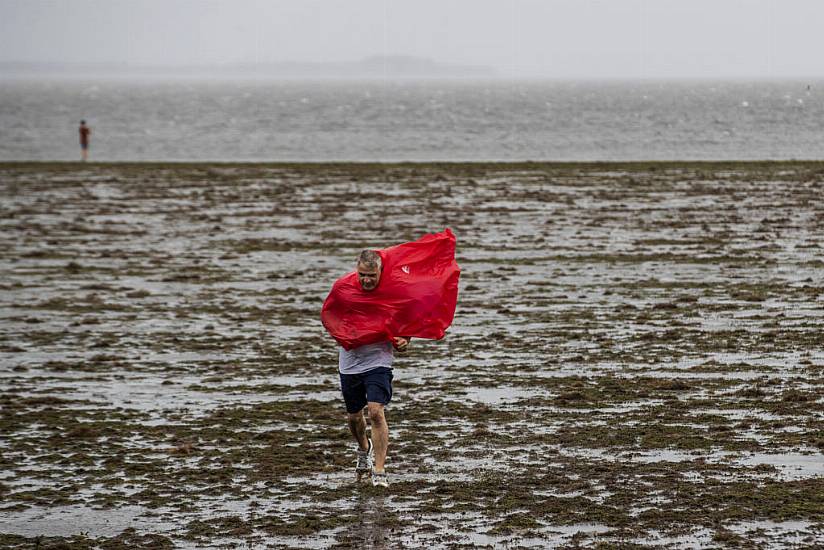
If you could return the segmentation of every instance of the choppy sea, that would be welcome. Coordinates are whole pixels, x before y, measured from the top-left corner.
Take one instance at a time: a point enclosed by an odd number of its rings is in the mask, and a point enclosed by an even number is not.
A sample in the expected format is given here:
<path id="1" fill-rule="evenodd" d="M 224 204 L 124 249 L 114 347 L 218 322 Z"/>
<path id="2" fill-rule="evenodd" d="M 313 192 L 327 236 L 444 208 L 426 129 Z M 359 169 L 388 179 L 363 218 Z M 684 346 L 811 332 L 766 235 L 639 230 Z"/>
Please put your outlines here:
<path id="1" fill-rule="evenodd" d="M 573 82 L 569 81 L 246 81 L 88 81 L 0 80 L 0 160 L 71 160 L 79 158 L 78 121 L 85 118 L 93 130 L 90 159 L 105 161 L 173 161 L 196 160 L 240 161 L 549 160 L 671 160 L 824 159 L 824 81 L 774 81 Z"/>

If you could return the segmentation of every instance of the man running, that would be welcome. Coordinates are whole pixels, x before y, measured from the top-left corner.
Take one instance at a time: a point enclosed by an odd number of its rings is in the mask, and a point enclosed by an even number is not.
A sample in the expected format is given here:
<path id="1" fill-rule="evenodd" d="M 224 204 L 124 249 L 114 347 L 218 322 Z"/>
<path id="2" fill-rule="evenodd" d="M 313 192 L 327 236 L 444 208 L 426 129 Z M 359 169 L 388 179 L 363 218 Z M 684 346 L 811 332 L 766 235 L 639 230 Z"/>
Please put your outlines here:
<path id="1" fill-rule="evenodd" d="M 454 317 L 457 300 L 460 269 L 455 260 L 456 238 L 448 228 L 441 232 L 426 234 L 415 241 L 403 243 L 380 250 L 363 250 L 356 261 L 356 269 L 337 279 L 321 307 L 321 320 L 324 327 L 339 345 L 339 367 L 341 388 L 347 410 L 349 427 L 358 445 L 356 471 L 359 479 L 371 472 L 373 485 L 386 487 L 389 483 L 384 469 L 388 443 L 388 428 L 383 410 L 392 398 L 392 367 L 395 351 L 405 351 L 412 337 L 438 340 L 443 338 Z M 368 413 L 371 424 L 371 441 L 367 434 L 364 410 Z"/>
<path id="2" fill-rule="evenodd" d="M 79 128 L 79 138 L 81 149 L 81 155 L 82 161 L 86 161 L 88 157 L 88 152 L 91 130 L 86 124 L 85 120 L 81 120 Z"/>
<path id="3" fill-rule="evenodd" d="M 365 345 L 348 350 L 339 347 L 339 367 L 341 387 L 348 415 L 349 428 L 358 445 L 356 471 L 358 479 L 371 473 L 373 486 L 389 487 L 385 467 L 389 433 L 384 411 L 392 396 L 392 389 L 394 350 L 405 351 L 410 341 L 410 337 L 394 337 L 392 342 L 388 340 Z M 368 293 L 376 289 L 380 281 L 382 270 L 381 256 L 374 250 L 363 250 L 359 256 L 356 267 L 358 280 L 362 291 Z M 363 412 L 366 407 L 371 425 L 371 440 L 366 433 L 366 424 Z"/>

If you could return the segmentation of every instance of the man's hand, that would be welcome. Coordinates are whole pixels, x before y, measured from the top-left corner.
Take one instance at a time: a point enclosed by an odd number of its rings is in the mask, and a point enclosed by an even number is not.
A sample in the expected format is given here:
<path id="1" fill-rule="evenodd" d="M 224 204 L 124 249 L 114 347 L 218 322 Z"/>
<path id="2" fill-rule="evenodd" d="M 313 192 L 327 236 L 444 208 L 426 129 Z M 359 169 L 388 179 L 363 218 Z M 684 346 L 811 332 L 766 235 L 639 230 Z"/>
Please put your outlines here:
<path id="1" fill-rule="evenodd" d="M 408 346 L 410 339 L 407 337 L 393 337 L 393 345 L 397 351 L 401 352 L 405 352 Z"/>

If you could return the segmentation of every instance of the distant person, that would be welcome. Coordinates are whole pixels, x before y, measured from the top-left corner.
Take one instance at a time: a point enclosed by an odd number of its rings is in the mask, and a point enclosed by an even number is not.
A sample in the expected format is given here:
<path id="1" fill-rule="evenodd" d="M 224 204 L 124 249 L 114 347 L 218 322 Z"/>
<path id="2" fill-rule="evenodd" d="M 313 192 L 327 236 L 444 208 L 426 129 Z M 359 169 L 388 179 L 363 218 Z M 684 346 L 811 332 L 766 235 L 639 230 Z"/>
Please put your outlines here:
<path id="1" fill-rule="evenodd" d="M 91 130 L 86 124 L 86 120 L 81 120 L 79 128 L 79 138 L 81 149 L 81 155 L 82 161 L 86 161 L 88 157 L 88 152 L 89 144 L 90 140 Z"/>

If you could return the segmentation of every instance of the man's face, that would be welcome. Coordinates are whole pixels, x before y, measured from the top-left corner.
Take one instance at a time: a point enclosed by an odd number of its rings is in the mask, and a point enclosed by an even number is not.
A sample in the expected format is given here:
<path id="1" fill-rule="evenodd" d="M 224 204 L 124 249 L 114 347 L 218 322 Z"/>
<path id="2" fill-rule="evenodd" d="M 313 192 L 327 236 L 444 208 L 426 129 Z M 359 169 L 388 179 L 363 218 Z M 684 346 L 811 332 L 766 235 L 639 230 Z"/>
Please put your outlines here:
<path id="1" fill-rule="evenodd" d="M 380 279 L 381 273 L 381 268 L 377 267 L 368 267 L 358 262 L 357 268 L 358 278 L 362 288 L 365 291 L 370 291 L 376 288 Z"/>

